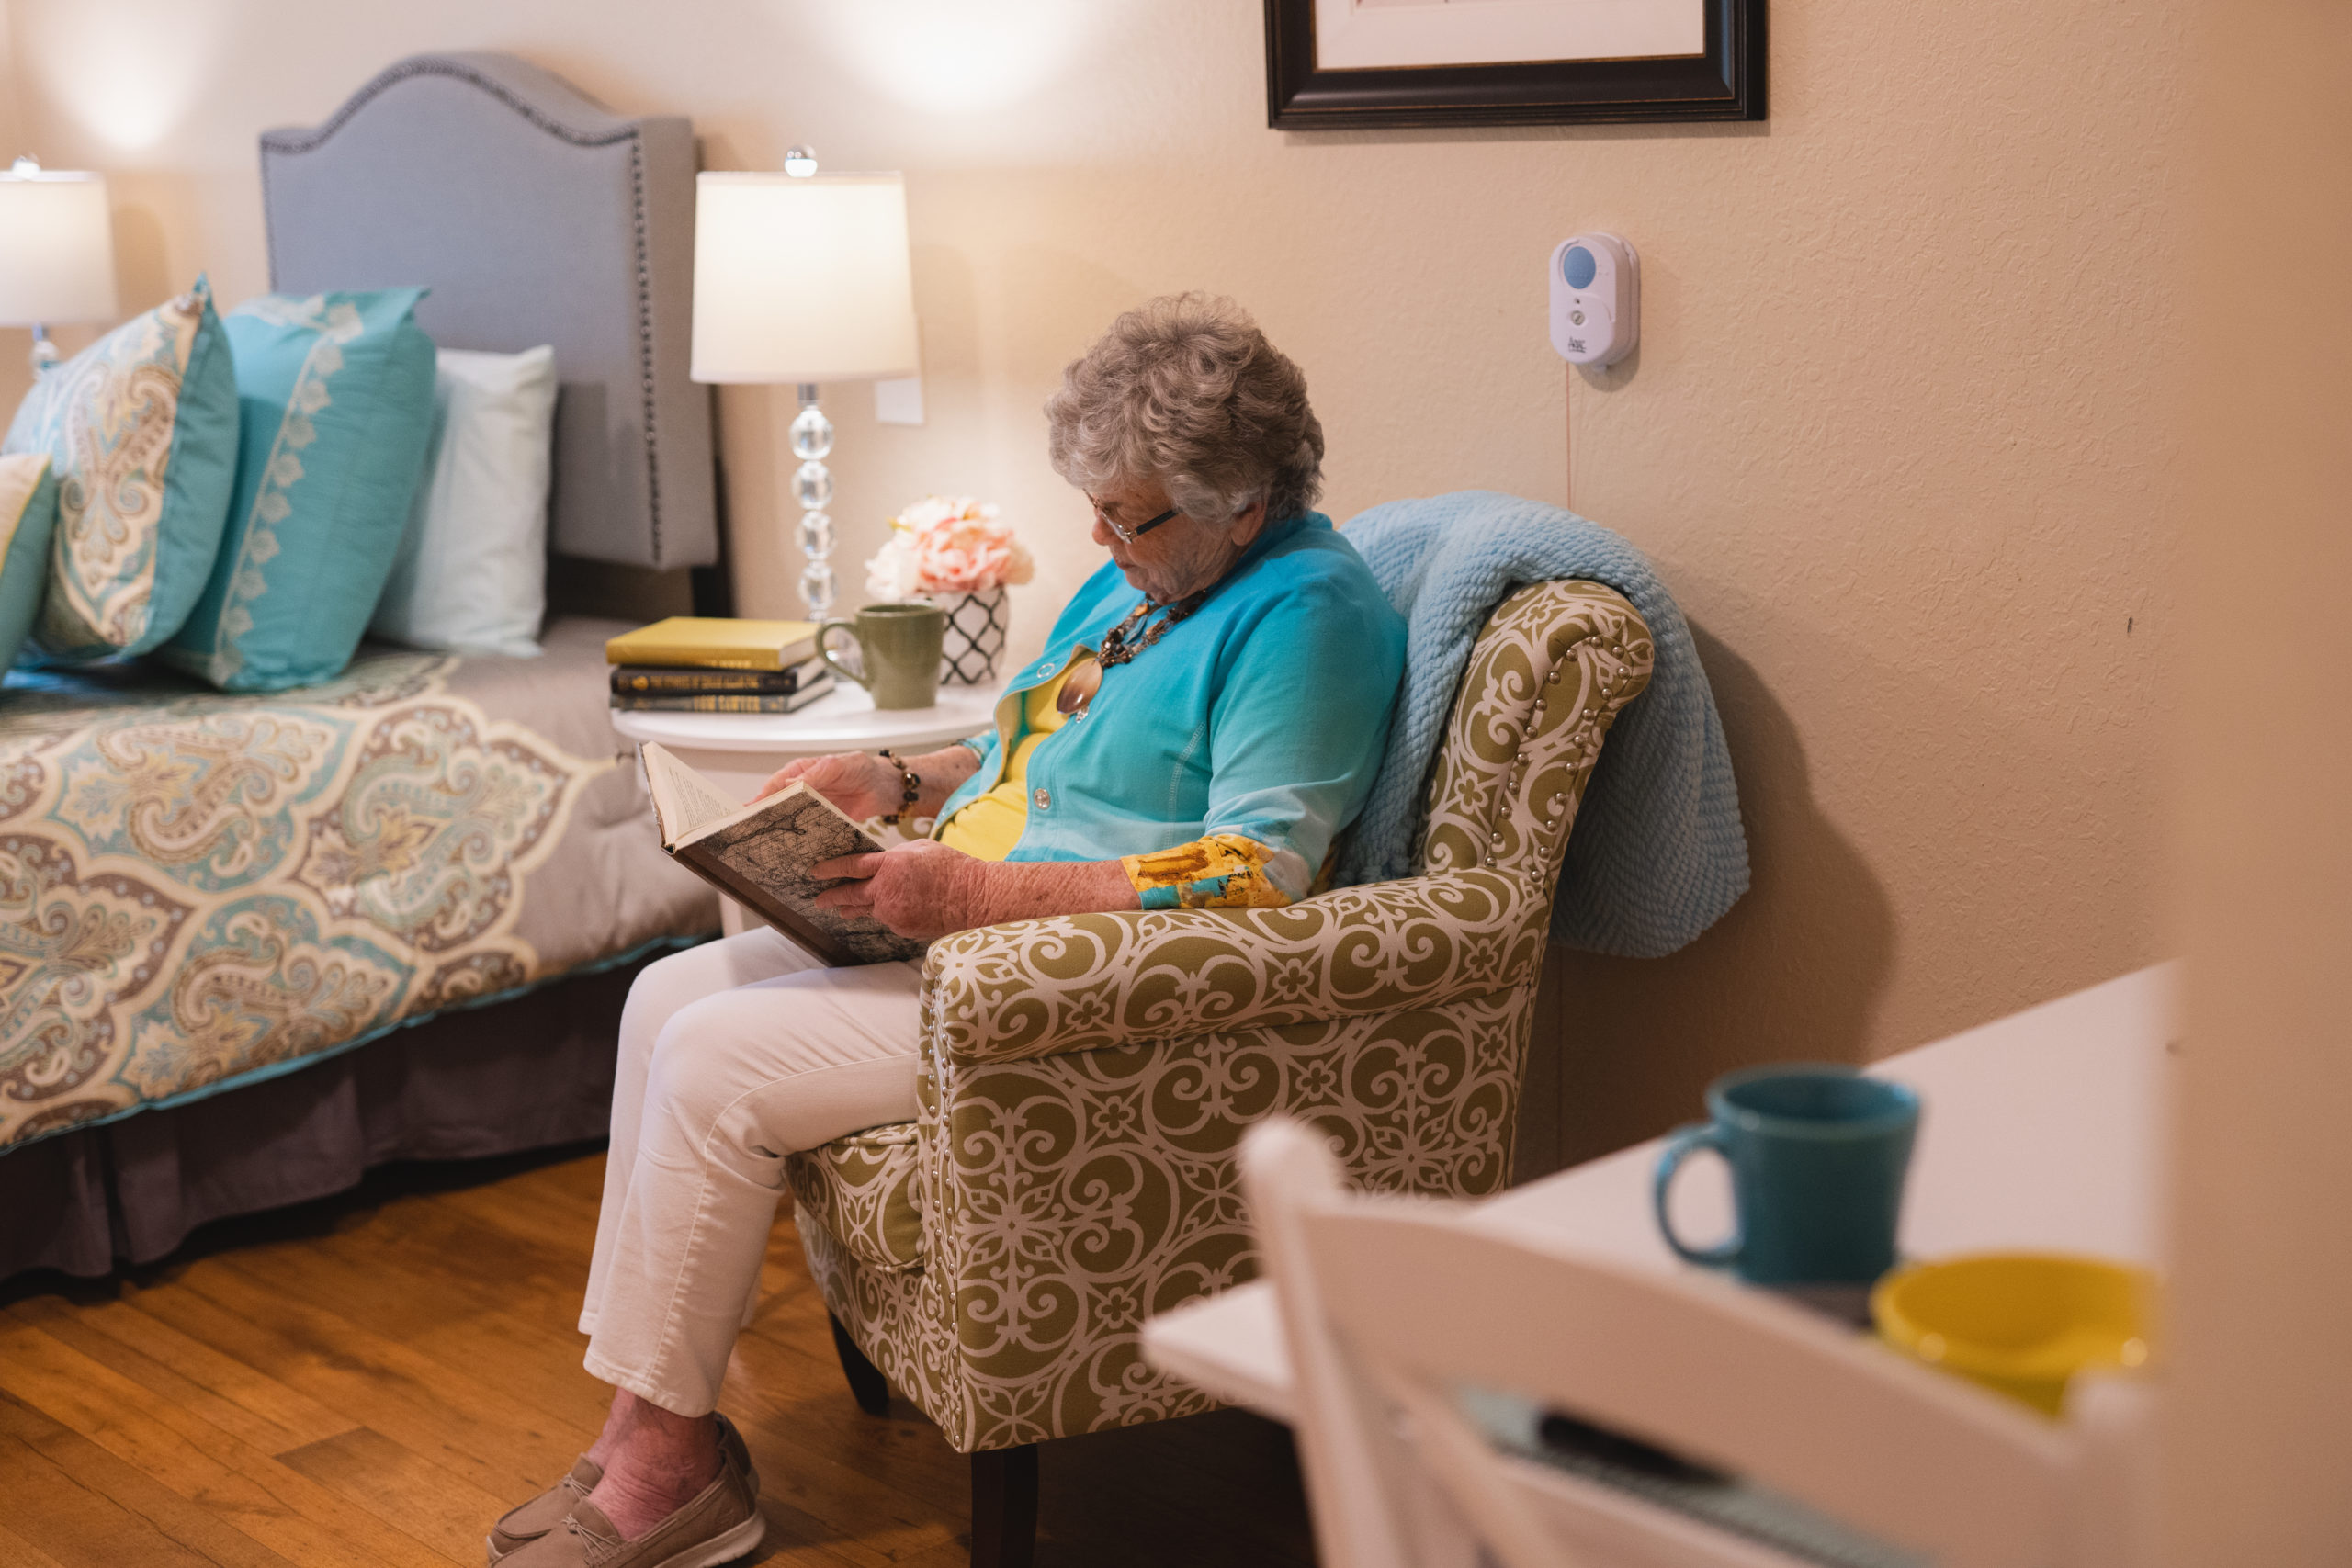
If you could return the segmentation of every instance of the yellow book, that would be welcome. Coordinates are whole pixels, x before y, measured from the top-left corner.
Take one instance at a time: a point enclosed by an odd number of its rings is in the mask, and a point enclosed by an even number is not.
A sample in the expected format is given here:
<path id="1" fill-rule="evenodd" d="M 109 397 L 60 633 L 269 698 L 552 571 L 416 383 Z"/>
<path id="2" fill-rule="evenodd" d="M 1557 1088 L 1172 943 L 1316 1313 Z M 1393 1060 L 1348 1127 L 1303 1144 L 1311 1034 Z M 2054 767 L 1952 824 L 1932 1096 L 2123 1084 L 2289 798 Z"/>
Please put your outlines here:
<path id="1" fill-rule="evenodd" d="M 816 624 L 805 621 L 673 616 L 609 639 L 606 645 L 608 663 L 619 665 L 684 666 L 709 668 L 779 671 L 814 656 Z"/>

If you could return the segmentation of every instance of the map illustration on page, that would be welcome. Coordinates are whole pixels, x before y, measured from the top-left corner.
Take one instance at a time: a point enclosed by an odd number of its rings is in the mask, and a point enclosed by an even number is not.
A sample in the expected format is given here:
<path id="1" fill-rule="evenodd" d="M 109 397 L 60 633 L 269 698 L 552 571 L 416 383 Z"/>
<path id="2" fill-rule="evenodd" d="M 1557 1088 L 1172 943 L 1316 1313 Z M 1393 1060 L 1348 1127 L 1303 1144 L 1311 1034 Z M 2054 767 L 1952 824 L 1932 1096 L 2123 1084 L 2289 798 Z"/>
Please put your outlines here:
<path id="1" fill-rule="evenodd" d="M 748 805 L 738 805 L 657 741 L 641 746 L 641 757 L 662 846 L 673 857 L 829 964 L 842 966 L 920 958 L 927 943 L 897 935 L 869 916 L 849 916 L 816 907 L 816 896 L 838 882 L 812 877 L 809 868 L 830 859 L 882 849 L 865 830 L 815 792 L 798 783 Z"/>

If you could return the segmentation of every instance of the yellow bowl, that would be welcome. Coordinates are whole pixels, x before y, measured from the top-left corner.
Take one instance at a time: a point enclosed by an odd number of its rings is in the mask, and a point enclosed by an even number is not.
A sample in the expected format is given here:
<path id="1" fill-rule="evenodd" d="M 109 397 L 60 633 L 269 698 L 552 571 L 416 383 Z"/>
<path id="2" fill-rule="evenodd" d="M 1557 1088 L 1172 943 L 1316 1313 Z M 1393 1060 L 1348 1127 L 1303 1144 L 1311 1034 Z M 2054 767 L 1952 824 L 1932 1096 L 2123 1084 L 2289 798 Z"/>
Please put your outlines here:
<path id="1" fill-rule="evenodd" d="M 2097 1367 L 2138 1368 L 2148 1360 L 2154 1280 L 2147 1270 L 2089 1258 L 2055 1254 L 1998 1253 L 1902 1267 L 1882 1278 L 1871 1293 L 1871 1314 L 1882 1339 L 1922 1362 L 1965 1376 L 2054 1416 L 2062 1412 L 2067 1381 L 2078 1371 Z"/>

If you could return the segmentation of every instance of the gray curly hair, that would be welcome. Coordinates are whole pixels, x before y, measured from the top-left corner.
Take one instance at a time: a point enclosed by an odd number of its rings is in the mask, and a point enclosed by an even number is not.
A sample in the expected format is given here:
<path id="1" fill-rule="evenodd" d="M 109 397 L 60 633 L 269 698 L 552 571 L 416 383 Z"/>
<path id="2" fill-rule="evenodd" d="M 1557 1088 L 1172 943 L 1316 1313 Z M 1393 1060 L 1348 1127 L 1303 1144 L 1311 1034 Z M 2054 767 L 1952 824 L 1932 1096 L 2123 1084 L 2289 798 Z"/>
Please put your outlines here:
<path id="1" fill-rule="evenodd" d="M 1069 483 L 1090 491 L 1123 482 L 1157 479 L 1186 516 L 1220 523 L 1263 497 L 1270 521 L 1298 515 L 1321 495 L 1322 429 L 1308 401 L 1305 378 L 1294 362 L 1272 345 L 1249 314 L 1230 299 L 1189 292 L 1154 299 L 1121 315 L 1103 336 L 1064 370 L 1062 385 L 1046 402 L 1051 465 Z"/>

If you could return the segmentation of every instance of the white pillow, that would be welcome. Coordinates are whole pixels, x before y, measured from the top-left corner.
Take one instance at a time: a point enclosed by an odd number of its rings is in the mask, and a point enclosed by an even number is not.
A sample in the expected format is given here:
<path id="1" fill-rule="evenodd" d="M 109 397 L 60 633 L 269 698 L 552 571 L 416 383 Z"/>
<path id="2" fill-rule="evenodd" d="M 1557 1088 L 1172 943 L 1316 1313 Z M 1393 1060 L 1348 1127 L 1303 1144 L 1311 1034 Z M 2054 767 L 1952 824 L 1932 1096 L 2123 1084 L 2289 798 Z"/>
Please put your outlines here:
<path id="1" fill-rule="evenodd" d="M 436 359 L 435 432 L 401 549 L 368 628 L 377 637 L 435 651 L 535 656 L 546 603 L 548 505 L 557 384 L 552 347 L 541 346 L 513 355 L 441 349 Z"/>

